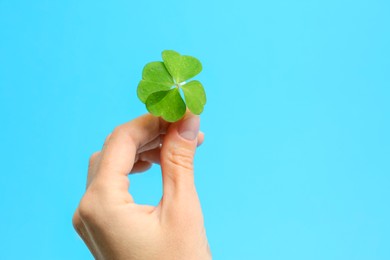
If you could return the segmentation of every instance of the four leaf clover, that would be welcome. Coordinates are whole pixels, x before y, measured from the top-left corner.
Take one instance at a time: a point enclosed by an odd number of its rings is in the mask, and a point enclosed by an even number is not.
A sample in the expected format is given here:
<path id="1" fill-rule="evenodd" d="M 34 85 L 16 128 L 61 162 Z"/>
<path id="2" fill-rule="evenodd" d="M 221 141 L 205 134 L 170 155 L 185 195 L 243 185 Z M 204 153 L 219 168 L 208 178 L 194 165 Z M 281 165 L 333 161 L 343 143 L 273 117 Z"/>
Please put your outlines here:
<path id="1" fill-rule="evenodd" d="M 184 116 L 187 107 L 194 114 L 198 115 L 202 113 L 206 100 L 206 95 L 202 84 L 196 80 L 188 81 L 201 72 L 202 66 L 199 60 L 191 56 L 182 55 L 175 51 L 169 50 L 162 51 L 163 62 L 157 61 L 146 64 L 142 73 L 142 79 L 139 84 L 137 90 L 137 94 L 140 100 L 145 104 L 148 111 L 155 116 L 160 116 L 165 120 L 169 122 L 175 122 L 179 120 Z M 181 94 L 181 90 L 184 95 L 185 102 Z"/>

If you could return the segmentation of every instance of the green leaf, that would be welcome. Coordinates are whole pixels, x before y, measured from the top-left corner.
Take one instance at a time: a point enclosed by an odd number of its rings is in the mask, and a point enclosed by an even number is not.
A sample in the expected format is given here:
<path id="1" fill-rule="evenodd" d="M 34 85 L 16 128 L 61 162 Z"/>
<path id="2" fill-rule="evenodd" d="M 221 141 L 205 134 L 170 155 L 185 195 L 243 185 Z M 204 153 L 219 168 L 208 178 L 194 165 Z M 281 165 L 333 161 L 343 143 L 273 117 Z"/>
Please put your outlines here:
<path id="1" fill-rule="evenodd" d="M 182 86 L 181 87 L 184 93 L 186 104 L 190 111 L 194 114 L 198 115 L 202 113 L 204 106 L 206 103 L 206 94 L 202 85 L 199 81 L 195 80 L 194 80 Z"/>
<path id="2" fill-rule="evenodd" d="M 176 82 L 177 83 L 181 83 L 187 80 L 192 78 L 201 72 L 202 66 L 199 60 L 194 57 L 190 56 L 182 55 L 177 52 L 171 50 L 167 50 L 162 52 L 162 56 L 165 66 Z"/>
<path id="3" fill-rule="evenodd" d="M 166 91 L 171 89 L 172 87 L 172 85 L 161 84 L 162 83 L 148 81 L 146 80 L 141 80 L 138 86 L 137 90 L 137 94 L 140 100 L 144 103 L 145 103 L 148 97 L 153 93 L 161 91 Z"/>
<path id="4" fill-rule="evenodd" d="M 145 66 L 142 73 L 142 79 L 144 80 L 163 83 L 168 84 L 172 86 L 174 85 L 174 82 L 171 75 L 170 75 L 163 62 L 157 61 L 159 62 L 151 62 L 145 65 Z"/>
<path id="5" fill-rule="evenodd" d="M 175 122 L 181 119 L 185 114 L 187 107 L 193 114 L 201 114 L 206 103 L 206 95 L 202 84 L 198 81 L 188 81 L 202 71 L 202 66 L 199 60 L 193 57 L 179 54 L 180 53 L 170 50 L 162 51 L 163 62 L 150 62 L 144 67 L 141 80 L 138 85 L 137 92 L 139 99 L 143 102 L 150 113 L 156 116 L 160 116 L 165 120 L 171 122 Z M 185 103 L 180 94 L 184 94 Z M 180 92 L 180 87 L 183 91 L 183 93 Z"/>
<path id="6" fill-rule="evenodd" d="M 140 100 L 145 104 L 147 97 L 151 94 L 155 92 L 161 91 L 165 91 L 171 89 L 174 84 L 173 79 L 167 70 L 163 62 L 151 62 L 146 64 L 143 70 L 142 79 L 139 84 L 137 90 L 137 94 Z"/>
<path id="7" fill-rule="evenodd" d="M 146 107 L 150 113 L 156 116 L 161 116 L 165 120 L 169 122 L 175 122 L 181 119 L 184 115 L 186 110 L 186 106 L 177 88 L 166 91 L 161 91 L 150 94 L 146 101 Z"/>

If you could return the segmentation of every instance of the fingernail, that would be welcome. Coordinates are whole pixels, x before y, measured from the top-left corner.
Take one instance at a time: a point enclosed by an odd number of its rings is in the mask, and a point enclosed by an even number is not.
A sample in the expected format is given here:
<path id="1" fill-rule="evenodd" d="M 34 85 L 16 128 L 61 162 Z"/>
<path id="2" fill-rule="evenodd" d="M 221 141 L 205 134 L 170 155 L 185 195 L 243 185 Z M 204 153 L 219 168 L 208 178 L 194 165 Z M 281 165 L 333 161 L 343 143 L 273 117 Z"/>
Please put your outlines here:
<path id="1" fill-rule="evenodd" d="M 200 119 L 199 116 L 191 115 L 190 116 L 182 121 L 180 126 L 179 127 L 178 131 L 180 136 L 187 140 L 192 141 L 196 139 L 198 135 L 200 123 Z"/>

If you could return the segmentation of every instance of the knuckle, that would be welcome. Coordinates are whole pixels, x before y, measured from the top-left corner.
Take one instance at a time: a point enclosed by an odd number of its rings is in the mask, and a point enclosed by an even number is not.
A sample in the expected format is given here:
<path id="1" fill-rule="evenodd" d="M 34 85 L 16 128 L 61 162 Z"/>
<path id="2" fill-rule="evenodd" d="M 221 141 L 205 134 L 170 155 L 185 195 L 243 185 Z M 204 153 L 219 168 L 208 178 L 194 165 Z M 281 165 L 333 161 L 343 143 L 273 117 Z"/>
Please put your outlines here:
<path id="1" fill-rule="evenodd" d="M 115 128 L 112 133 L 112 136 L 114 136 L 120 139 L 124 142 L 128 143 L 133 144 L 135 145 L 136 143 L 133 136 L 125 126 L 121 125 Z"/>
<path id="2" fill-rule="evenodd" d="M 88 222 L 92 222 L 95 216 L 96 216 L 94 207 L 92 202 L 87 193 L 86 193 L 80 202 L 78 209 L 79 218 L 84 221 Z"/>
<path id="3" fill-rule="evenodd" d="M 89 165 L 95 164 L 94 163 L 99 156 L 100 154 L 100 152 L 95 152 L 90 156 L 89 161 Z"/>
<path id="4" fill-rule="evenodd" d="M 121 125 L 117 126 L 116 126 L 112 132 L 112 135 L 116 135 L 114 136 L 121 135 L 123 132 L 123 126 Z"/>
<path id="5" fill-rule="evenodd" d="M 109 133 L 105 139 L 104 144 L 108 143 L 109 140 L 112 134 L 111 132 L 110 135 Z"/>
<path id="6" fill-rule="evenodd" d="M 180 167 L 186 170 L 191 171 L 193 170 L 193 152 L 185 148 L 173 147 L 172 147 L 168 153 L 167 159 L 169 163 L 170 163 L 176 167 Z"/>
<path id="7" fill-rule="evenodd" d="M 118 126 L 114 128 L 111 134 L 110 139 L 110 140 L 113 139 L 120 137 L 123 135 L 123 131 L 121 126 Z"/>

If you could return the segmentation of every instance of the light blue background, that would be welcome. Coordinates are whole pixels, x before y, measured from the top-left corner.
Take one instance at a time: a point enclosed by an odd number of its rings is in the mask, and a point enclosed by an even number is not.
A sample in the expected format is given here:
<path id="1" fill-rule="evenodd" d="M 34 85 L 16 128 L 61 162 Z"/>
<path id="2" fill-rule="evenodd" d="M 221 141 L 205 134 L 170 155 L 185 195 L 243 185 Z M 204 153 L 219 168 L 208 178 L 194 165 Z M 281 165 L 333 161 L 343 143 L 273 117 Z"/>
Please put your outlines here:
<path id="1" fill-rule="evenodd" d="M 73 230 L 71 222 L 72 215 L 84 191 L 88 156 L 100 148 L 105 137 L 116 126 L 146 112 L 135 93 L 144 63 L 160 59 L 161 50 L 172 49 L 198 57 L 205 66 L 199 77 L 208 92 L 208 103 L 202 116 L 202 128 L 206 135 L 206 143 L 198 150 L 196 162 L 196 182 L 203 206 L 209 240 L 215 259 L 343 259 L 390 259 L 390 78 L 390 4 L 387 0 L 259 1 L 252 0 L 232 1 L 60 1 L 38 0 L 32 1 L 0 0 L 0 184 L 0 259 L 92 259 L 88 250 Z M 160 170 L 155 166 L 149 173 L 132 177 L 132 191 L 137 202 L 157 204 L 161 193 Z"/>

